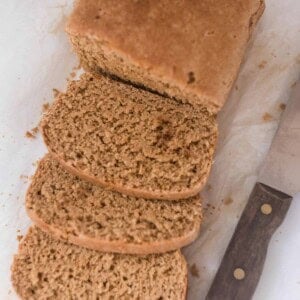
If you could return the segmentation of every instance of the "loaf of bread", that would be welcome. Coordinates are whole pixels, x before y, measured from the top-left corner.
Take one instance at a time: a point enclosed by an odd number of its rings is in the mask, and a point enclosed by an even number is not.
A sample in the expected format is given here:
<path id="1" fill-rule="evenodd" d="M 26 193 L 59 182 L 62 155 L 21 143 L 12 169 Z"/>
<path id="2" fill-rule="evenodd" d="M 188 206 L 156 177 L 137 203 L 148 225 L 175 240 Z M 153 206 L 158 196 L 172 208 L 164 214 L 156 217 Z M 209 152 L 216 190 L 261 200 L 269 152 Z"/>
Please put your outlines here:
<path id="1" fill-rule="evenodd" d="M 66 93 L 60 93 L 56 101 L 44 118 L 41 124 L 41 128 L 45 142 L 52 156 L 63 164 L 65 168 L 82 178 L 102 186 L 111 188 L 125 194 L 144 198 L 174 200 L 188 198 L 195 195 L 201 190 L 207 179 L 212 163 L 212 159 L 216 143 L 217 131 L 215 116 L 207 111 L 204 107 L 196 109 L 189 104 L 179 103 L 175 100 L 157 95 L 111 79 L 103 76 L 94 76 L 86 73 L 77 81 L 70 82 Z"/>
<path id="2" fill-rule="evenodd" d="M 193 104 L 207 106 L 213 111 L 217 111 L 221 108 L 236 77 L 252 30 L 264 10 L 264 0 L 206 0 L 196 1 L 152 0 L 148 1 L 116 0 L 78 0 L 66 28 L 74 48 L 82 63 L 86 68 L 95 72 L 106 72 L 128 81 Z"/>
<path id="3" fill-rule="evenodd" d="M 43 230 L 57 237 L 81 246 L 105 252 L 140 254 L 160 253 L 178 249 L 190 243 L 197 237 L 202 219 L 200 198 L 198 195 L 185 201 L 173 201 L 149 200 L 127 196 L 94 185 L 66 172 L 57 162 L 47 155 L 39 164 L 27 194 L 26 201 L 26 206 L 28 214 L 35 223 Z"/>
<path id="4" fill-rule="evenodd" d="M 56 240 L 35 227 L 30 229 L 28 233 L 20 243 L 18 253 L 14 258 L 12 269 L 12 282 L 15 289 L 22 299 L 39 300 L 48 300 L 55 299 L 60 300 L 83 299 L 160 299 L 181 300 L 185 298 L 187 283 L 187 268 L 185 260 L 179 251 L 162 254 L 154 254 L 146 256 L 127 255 L 108 253 L 103 253 L 92 250 L 81 248 L 77 246 Z"/>

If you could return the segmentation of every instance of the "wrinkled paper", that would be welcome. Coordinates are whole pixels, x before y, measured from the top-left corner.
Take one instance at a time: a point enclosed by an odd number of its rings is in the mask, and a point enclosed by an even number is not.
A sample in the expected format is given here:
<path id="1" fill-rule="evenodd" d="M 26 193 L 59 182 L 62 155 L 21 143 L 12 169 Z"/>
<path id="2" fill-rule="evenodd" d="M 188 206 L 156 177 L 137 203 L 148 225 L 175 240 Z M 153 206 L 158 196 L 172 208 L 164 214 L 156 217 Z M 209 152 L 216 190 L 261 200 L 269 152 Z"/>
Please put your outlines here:
<path id="1" fill-rule="evenodd" d="M 266 154 L 279 122 L 282 111 L 300 71 L 300 2 L 296 0 L 266 0 L 267 8 L 249 44 L 248 50 L 238 78 L 233 88 L 229 99 L 218 119 L 220 134 L 213 167 L 208 184 L 202 194 L 204 201 L 205 219 L 200 236 L 194 243 L 183 250 L 189 265 L 189 280 L 188 299 L 204 299 L 256 179 L 259 168 Z M 26 132 L 37 126 L 45 103 L 53 101 L 52 89 L 64 90 L 66 84 L 66 80 L 78 62 L 71 50 L 64 28 L 66 18 L 72 8 L 72 0 L 19 1 L 15 0 L 2 0 L 0 6 L 0 167 L 0 299 L 16 299 L 10 280 L 10 266 L 18 245 L 17 236 L 25 233 L 30 223 L 24 208 L 24 197 L 29 181 L 29 176 L 34 173 L 36 162 L 46 151 L 39 134 L 34 138 L 25 138 Z M 294 200 L 284 223 L 275 234 L 271 242 L 263 274 L 254 297 L 255 300 L 300 299 L 300 270 L 299 266 L 300 240 L 300 196 Z"/>

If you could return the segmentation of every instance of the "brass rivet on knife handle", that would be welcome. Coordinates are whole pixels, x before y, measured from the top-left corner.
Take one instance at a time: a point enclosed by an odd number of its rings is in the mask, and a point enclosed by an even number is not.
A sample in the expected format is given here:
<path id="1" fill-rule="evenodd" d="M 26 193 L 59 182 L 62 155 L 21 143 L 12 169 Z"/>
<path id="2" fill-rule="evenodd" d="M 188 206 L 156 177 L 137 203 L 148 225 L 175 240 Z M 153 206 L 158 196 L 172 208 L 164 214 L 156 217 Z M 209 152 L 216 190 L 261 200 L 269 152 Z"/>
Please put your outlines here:
<path id="1" fill-rule="evenodd" d="M 241 268 L 236 268 L 233 273 L 234 278 L 237 280 L 242 280 L 244 279 L 246 274 L 245 275 L 245 271 Z"/>
<path id="2" fill-rule="evenodd" d="M 252 192 L 224 256 L 219 269 L 216 275 L 206 298 L 208 300 L 248 300 L 252 298 L 262 272 L 269 242 L 274 232 L 282 222 L 287 212 L 291 202 L 292 197 L 263 184 L 257 183 Z M 235 269 L 242 269 L 237 271 Z"/>
<path id="3" fill-rule="evenodd" d="M 269 204 L 263 204 L 261 207 L 261 212 L 266 215 L 268 215 L 272 213 L 272 206 Z"/>

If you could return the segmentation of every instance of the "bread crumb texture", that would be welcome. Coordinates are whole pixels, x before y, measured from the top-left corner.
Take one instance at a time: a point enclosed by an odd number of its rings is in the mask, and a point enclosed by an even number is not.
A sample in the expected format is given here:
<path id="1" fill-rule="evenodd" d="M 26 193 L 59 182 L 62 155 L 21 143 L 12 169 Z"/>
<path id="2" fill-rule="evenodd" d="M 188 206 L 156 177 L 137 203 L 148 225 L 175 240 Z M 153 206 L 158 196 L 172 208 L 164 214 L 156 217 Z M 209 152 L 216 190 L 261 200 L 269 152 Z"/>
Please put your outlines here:
<path id="1" fill-rule="evenodd" d="M 40 220 L 61 233 L 62 237 L 86 237 L 91 238 L 95 241 L 117 242 L 134 245 L 145 245 L 151 252 L 151 243 L 163 243 L 168 240 L 184 238 L 192 234 L 196 238 L 202 218 L 200 197 L 196 196 L 185 201 L 167 201 L 142 199 L 123 195 L 92 184 L 66 172 L 61 166 L 48 155 L 40 162 L 27 194 L 26 205 L 30 215 L 34 214 Z M 178 249 L 191 240 L 187 240 L 175 243 L 172 250 Z"/>
<path id="2" fill-rule="evenodd" d="M 124 188 L 141 190 L 153 194 L 154 199 L 158 193 L 164 193 L 188 191 L 205 182 L 209 172 L 216 143 L 217 129 L 215 115 L 209 113 L 204 107 L 195 109 L 191 105 L 179 103 L 175 100 L 163 97 L 102 76 L 96 77 L 87 73 L 82 75 L 80 80 L 70 82 L 66 93 L 61 93 L 56 102 L 51 108 L 42 123 L 42 130 L 45 142 L 51 152 L 66 164 L 93 180 Z M 195 190 L 194 195 L 199 191 Z"/>
<path id="3" fill-rule="evenodd" d="M 179 251 L 157 255 L 139 256 L 104 253 L 86 249 L 53 239 L 35 227 L 32 227 L 19 246 L 19 253 L 15 255 L 12 270 L 12 278 L 13 286 L 22 299 L 35 299 L 39 300 L 48 299 L 147 299 L 184 299 L 186 290 L 187 265 Z"/>

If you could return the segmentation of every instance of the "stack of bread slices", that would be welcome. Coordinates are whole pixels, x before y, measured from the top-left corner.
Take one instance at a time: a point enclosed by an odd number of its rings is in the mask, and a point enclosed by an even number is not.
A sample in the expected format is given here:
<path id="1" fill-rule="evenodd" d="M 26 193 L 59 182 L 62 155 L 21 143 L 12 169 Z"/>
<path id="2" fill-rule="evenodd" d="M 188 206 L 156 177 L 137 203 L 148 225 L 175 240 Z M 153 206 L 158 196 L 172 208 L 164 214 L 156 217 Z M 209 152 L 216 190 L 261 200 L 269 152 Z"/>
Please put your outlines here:
<path id="1" fill-rule="evenodd" d="M 49 153 L 40 161 L 26 196 L 26 209 L 34 224 L 21 242 L 12 267 L 12 279 L 14 287 L 22 299 L 185 299 L 187 287 L 187 265 L 179 249 L 193 242 L 198 235 L 202 219 L 200 191 L 204 187 L 211 168 L 217 137 L 216 115 L 224 103 L 237 74 L 251 31 L 262 13 L 264 6 L 261 0 L 146 1 L 116 0 L 78 0 L 67 26 L 67 32 L 86 72 L 77 80 L 70 82 L 65 93 L 60 93 L 41 123 L 41 131 Z"/>

